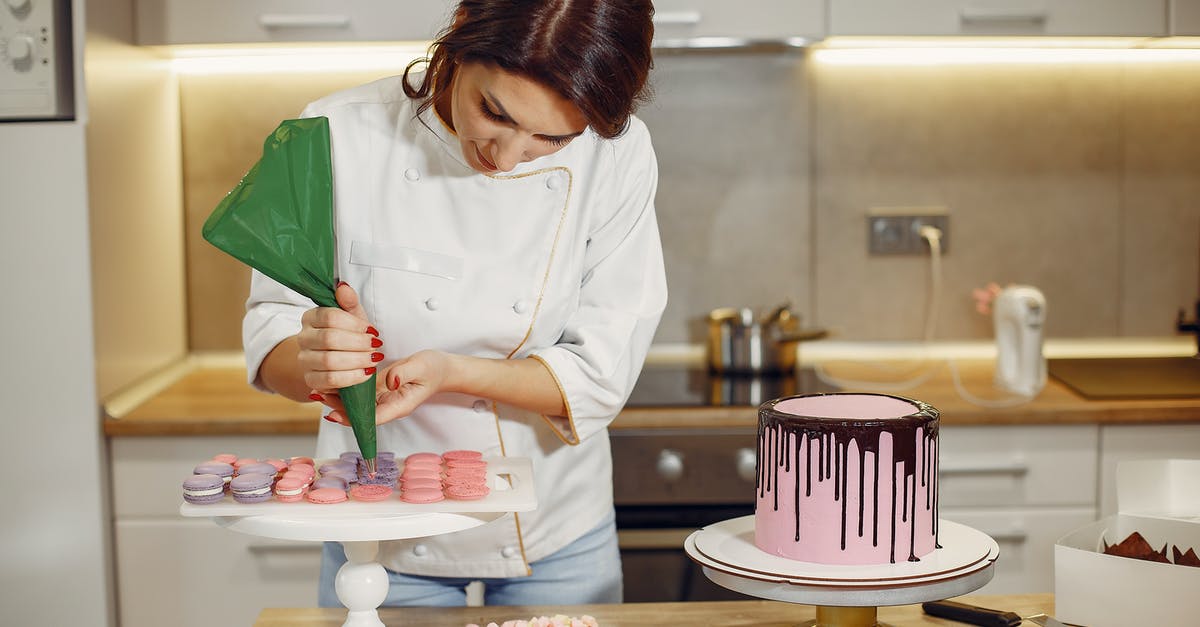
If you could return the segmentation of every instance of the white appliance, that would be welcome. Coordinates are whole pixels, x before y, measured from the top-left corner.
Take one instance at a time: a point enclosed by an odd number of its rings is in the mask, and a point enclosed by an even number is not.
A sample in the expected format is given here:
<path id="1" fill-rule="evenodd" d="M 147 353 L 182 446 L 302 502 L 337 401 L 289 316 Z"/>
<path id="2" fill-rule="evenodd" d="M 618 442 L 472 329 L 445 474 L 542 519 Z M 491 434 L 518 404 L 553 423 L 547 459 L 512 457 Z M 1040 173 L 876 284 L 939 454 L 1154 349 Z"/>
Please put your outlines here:
<path id="1" fill-rule="evenodd" d="M 0 121 L 70 120 L 74 118 L 73 42 L 70 0 L 4 0 L 0 13 Z"/>
<path id="2" fill-rule="evenodd" d="M 1046 362 L 1043 352 L 1043 331 L 1046 313 L 1046 303 L 1043 294 L 1035 287 L 1024 285 L 1012 285 L 1003 289 L 996 297 L 993 304 L 994 331 L 997 348 L 997 358 L 994 381 L 997 387 L 1027 397 L 1035 396 L 1045 385 L 1047 373 Z"/>

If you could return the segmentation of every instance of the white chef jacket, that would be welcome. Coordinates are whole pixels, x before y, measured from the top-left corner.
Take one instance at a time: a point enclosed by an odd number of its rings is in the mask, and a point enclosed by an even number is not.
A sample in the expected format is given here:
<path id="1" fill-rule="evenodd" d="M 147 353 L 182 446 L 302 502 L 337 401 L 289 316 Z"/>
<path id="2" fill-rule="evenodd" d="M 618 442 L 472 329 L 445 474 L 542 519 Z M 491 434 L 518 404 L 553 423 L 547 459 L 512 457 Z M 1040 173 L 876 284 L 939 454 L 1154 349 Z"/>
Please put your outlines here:
<path id="1" fill-rule="evenodd" d="M 612 508 L 611 459 L 607 428 L 624 404 L 639 373 L 666 302 L 665 274 L 654 206 L 658 169 L 647 128 L 634 117 L 625 135 L 609 141 L 588 130 L 559 151 L 498 175 L 483 175 L 467 165 L 456 137 L 430 107 L 416 120 L 416 103 L 402 92 L 400 77 L 392 77 L 330 95 L 309 105 L 302 115 L 329 118 L 334 181 L 337 274 L 356 290 L 383 343 L 381 367 L 425 348 L 489 358 L 537 358 L 551 371 L 566 401 L 567 416 L 548 417 L 468 394 L 442 393 L 431 397 L 408 417 L 378 426 L 379 450 L 394 451 L 399 459 L 412 452 L 473 448 L 487 455 L 531 458 L 538 502 L 536 511 L 507 515 L 486 525 L 452 534 L 381 544 L 380 561 L 394 571 L 433 576 L 505 577 L 528 575 L 528 564 L 553 553 L 594 527 Z M 301 330 L 300 315 L 314 303 L 255 271 L 242 330 L 250 383 L 262 388 L 256 374 L 267 353 L 281 341 Z M 357 448 L 350 428 L 321 420 L 315 457 L 328 458 Z"/>

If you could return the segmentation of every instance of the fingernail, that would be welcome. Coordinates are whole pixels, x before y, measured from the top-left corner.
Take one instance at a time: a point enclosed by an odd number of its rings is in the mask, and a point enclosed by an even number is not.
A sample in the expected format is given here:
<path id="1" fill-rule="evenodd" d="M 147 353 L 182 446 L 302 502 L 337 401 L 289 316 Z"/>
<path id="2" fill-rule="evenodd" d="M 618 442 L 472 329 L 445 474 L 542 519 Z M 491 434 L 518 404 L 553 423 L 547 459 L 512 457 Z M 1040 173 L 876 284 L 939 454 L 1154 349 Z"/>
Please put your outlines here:
<path id="1" fill-rule="evenodd" d="M 328 414 L 324 416 L 324 419 L 330 422 L 337 423 L 339 422 Z"/>
<path id="2" fill-rule="evenodd" d="M 313 393 L 309 395 L 310 400 L 317 401 L 323 401 L 323 397 L 319 394 L 315 393 Z"/>
<path id="3" fill-rule="evenodd" d="M 365 332 L 371 335 L 378 336 L 379 334 L 378 330 L 374 327 L 372 326 L 368 326 Z"/>
<path id="4" fill-rule="evenodd" d="M 389 386 L 388 384 L 389 389 L 395 390 L 398 389 L 400 383 L 398 375 L 395 375 L 389 379 Z"/>
<path id="5" fill-rule="evenodd" d="M 377 352 L 371 353 L 371 360 L 374 362 L 381 362 L 384 358 L 384 354 Z"/>
<path id="6" fill-rule="evenodd" d="M 364 373 L 369 376 L 375 374 L 376 372 L 376 368 L 374 367 L 369 367 L 364 369 Z"/>
<path id="7" fill-rule="evenodd" d="M 377 338 L 372 338 L 371 345 L 373 348 L 377 348 L 382 346 L 382 341 L 376 337 Z"/>
<path id="8" fill-rule="evenodd" d="M 344 285 L 348 285 L 349 284 L 344 281 L 339 281 L 337 287 L 340 287 Z"/>

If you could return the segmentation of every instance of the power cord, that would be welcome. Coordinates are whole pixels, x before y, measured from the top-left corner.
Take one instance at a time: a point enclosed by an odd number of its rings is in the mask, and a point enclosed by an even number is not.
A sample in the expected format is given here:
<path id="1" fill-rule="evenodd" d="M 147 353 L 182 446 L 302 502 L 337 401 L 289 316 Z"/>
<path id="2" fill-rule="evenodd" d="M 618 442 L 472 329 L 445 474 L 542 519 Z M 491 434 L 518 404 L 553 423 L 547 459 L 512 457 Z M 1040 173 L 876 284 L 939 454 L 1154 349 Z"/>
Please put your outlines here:
<path id="1" fill-rule="evenodd" d="M 814 363 L 814 374 L 824 383 L 842 388 L 870 388 L 886 392 L 900 392 L 913 388 L 930 379 L 944 365 L 949 368 L 954 386 L 960 397 L 970 403 L 987 408 L 1000 408 L 1016 406 L 1032 401 L 1033 395 L 1023 395 L 1002 399 L 984 399 L 969 392 L 963 384 L 957 363 L 951 358 L 933 362 L 927 370 L 909 379 L 895 382 L 861 381 L 831 376 L 820 362 Z M 935 335 L 942 290 L 942 267 L 941 230 L 931 225 L 924 225 L 917 232 L 931 246 L 929 295 L 925 317 L 922 352 L 926 352 Z M 876 362 L 860 362 L 860 365 L 867 365 L 882 370 L 891 369 Z M 927 366 L 930 360 L 923 354 L 917 366 Z"/>

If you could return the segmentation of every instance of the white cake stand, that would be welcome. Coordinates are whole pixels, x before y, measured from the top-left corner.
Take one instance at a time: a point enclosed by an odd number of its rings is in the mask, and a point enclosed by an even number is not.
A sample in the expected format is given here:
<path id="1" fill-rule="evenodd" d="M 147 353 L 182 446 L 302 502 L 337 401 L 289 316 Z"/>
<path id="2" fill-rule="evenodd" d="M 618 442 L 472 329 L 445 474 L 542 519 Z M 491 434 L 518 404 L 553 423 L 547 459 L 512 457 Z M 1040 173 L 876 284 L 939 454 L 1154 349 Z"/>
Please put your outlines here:
<path id="1" fill-rule="evenodd" d="M 994 562 L 1000 552 L 997 543 L 984 533 L 950 521 L 939 520 L 939 548 L 919 561 L 875 566 L 835 566 L 796 561 L 767 554 L 754 545 L 754 517 L 750 515 L 710 525 L 691 534 L 685 541 L 685 550 L 710 580 L 724 587 L 747 595 L 784 602 L 817 606 L 817 619 L 801 625 L 823 627 L 877 627 L 877 607 L 910 604 L 943 599 L 969 593 L 987 584 L 994 576 Z"/>
<path id="2" fill-rule="evenodd" d="M 385 502 L 349 502 L 332 505 L 268 502 L 256 504 L 236 504 L 227 496 L 225 502 L 207 505 L 182 504 L 180 512 L 185 516 L 207 516 L 224 528 L 256 536 L 303 541 L 337 541 L 342 543 L 348 560 L 338 571 L 335 581 L 336 595 L 349 612 L 342 627 L 384 627 L 377 610 L 386 597 L 389 586 L 387 572 L 378 561 L 379 541 L 427 537 L 474 528 L 509 513 L 536 509 L 536 496 L 533 488 L 530 459 L 524 458 L 488 458 L 492 489 L 490 496 L 478 501 L 446 501 L 421 505 L 405 503 L 394 497 Z"/>

